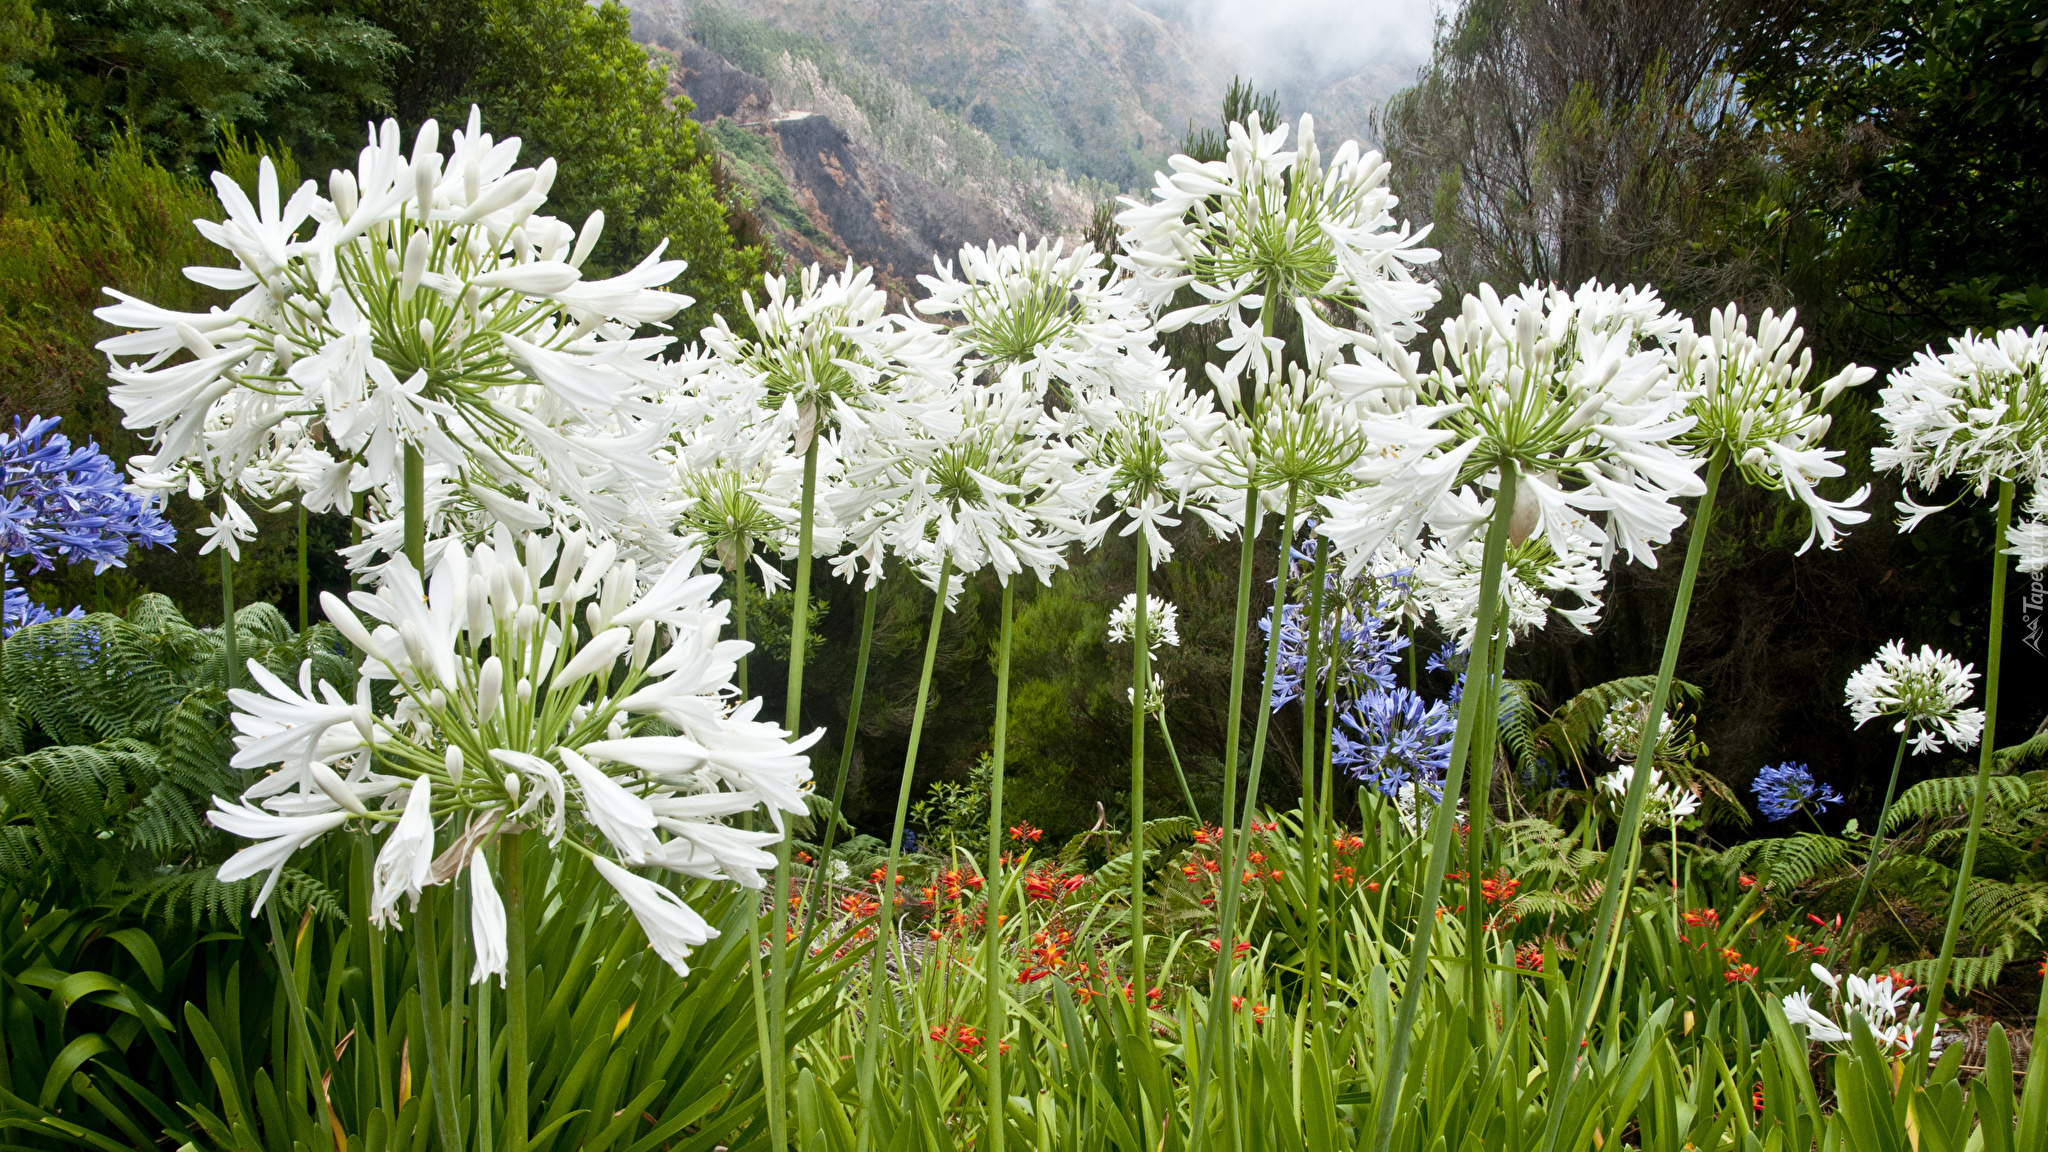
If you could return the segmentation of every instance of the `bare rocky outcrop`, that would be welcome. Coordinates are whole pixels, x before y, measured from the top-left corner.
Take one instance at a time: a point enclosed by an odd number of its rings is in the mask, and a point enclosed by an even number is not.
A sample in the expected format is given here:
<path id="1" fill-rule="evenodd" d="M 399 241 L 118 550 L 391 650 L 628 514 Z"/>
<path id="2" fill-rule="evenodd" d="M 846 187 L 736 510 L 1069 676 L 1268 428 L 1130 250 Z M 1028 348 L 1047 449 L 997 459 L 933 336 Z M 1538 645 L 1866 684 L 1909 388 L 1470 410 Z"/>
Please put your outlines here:
<path id="1" fill-rule="evenodd" d="M 735 177 L 754 195 L 756 212 L 771 237 L 793 266 L 813 262 L 836 266 L 851 260 L 874 267 L 877 281 L 901 297 L 922 296 L 915 278 L 933 270 L 934 259 L 951 260 L 963 245 L 1008 241 L 1047 230 L 1038 222 L 1022 218 L 1000 206 L 944 186 L 864 145 L 829 115 L 810 109 L 780 107 L 767 80 L 741 69 L 687 36 L 658 12 L 634 8 L 634 36 L 669 61 L 671 91 L 692 101 L 691 116 L 709 127 Z"/>

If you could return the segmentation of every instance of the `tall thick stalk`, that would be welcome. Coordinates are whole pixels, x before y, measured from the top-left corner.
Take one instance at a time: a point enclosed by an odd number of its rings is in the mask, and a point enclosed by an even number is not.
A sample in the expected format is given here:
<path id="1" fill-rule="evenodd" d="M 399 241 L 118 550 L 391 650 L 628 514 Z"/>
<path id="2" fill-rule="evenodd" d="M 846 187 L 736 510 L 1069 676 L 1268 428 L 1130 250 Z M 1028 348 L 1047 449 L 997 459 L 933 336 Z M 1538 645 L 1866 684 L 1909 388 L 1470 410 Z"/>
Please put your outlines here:
<path id="1" fill-rule="evenodd" d="M 529 977 L 523 875 L 524 833 L 502 834 L 499 841 L 499 864 L 507 926 L 507 970 L 510 976 L 505 988 L 506 1087 L 505 1100 L 505 1129 L 502 1139 L 502 1152 L 526 1152 L 530 1120 L 528 1097 L 529 1064 L 526 984 Z"/>
<path id="2" fill-rule="evenodd" d="M 1144 802 L 1145 720 L 1150 689 L 1148 611 L 1150 554 L 1148 541 L 1143 531 L 1136 534 L 1135 603 L 1132 636 L 1132 709 L 1130 739 L 1130 774 L 1131 870 L 1129 927 L 1132 982 L 1139 998 L 1147 990 L 1144 919 L 1144 841 L 1145 815 Z"/>
<path id="3" fill-rule="evenodd" d="M 1243 692 L 1259 509 L 1260 491 L 1254 486 L 1246 492 L 1235 612 L 1230 687 L 1226 703 L 1224 776 L 1220 809 L 1219 859 L 1234 859 L 1234 805 L 1241 738 Z M 1234 1147 L 1235 1081 L 1230 1074 L 1229 1049 L 1234 1048 L 1234 1036 L 1217 1007 L 1228 1005 L 1227 993 L 1218 992 L 1212 996 L 1210 1041 L 1205 1045 L 1204 1059 L 1197 1064 L 1192 1093 L 1192 1124 L 1196 1145 L 1207 1146 L 1207 1092 L 1212 1073 L 1221 1072 L 1225 1087 L 1226 1130 L 1233 1133 L 1229 1141 Z M 1217 990 L 1228 986 L 1232 964 L 1231 948 L 1223 947 L 1219 952 L 1216 981 Z"/>
<path id="4" fill-rule="evenodd" d="M 870 586 L 864 594 L 863 622 L 847 719 L 842 740 L 837 776 L 835 781 L 830 812 L 805 904 L 803 939 L 806 952 L 820 901 L 843 808 L 844 794 L 857 737 L 871 652 L 878 589 Z"/>
<path id="5" fill-rule="evenodd" d="M 1502 572 L 1519 476 L 1512 462 L 1502 465 L 1494 512 L 1484 541 L 1481 588 L 1467 672 L 1440 801 L 1430 823 L 1430 860 L 1418 902 L 1404 989 L 1396 1017 L 1385 1078 L 1375 1098 L 1377 1116 L 1374 1148 L 1389 1152 L 1419 1006 L 1426 985 L 1437 908 L 1451 852 L 1457 803 L 1472 740 L 1483 707 L 1497 705 L 1497 698 L 1488 702 L 1483 686 L 1475 690 L 1470 671 L 1490 669 Z"/>
<path id="6" fill-rule="evenodd" d="M 1866 897 L 1874 870 L 1883 846 L 1884 829 L 1893 801 L 1911 733 L 1911 725 L 1909 720 L 1906 729 L 1902 731 L 1879 816 L 1871 831 L 1871 844 L 1857 892 L 1839 931 L 1843 933 L 1851 932 L 1857 915 Z"/>
<path id="7" fill-rule="evenodd" d="M 1715 500 L 1726 461 L 1723 453 L 1717 451 L 1708 462 L 1704 493 L 1693 516 L 1686 555 L 1639 746 L 1633 774 L 1609 858 L 1594 934 L 1582 955 L 1600 954 L 1604 959 L 1597 968 L 1589 965 L 1577 991 L 1573 1028 L 1564 1051 L 1577 1054 L 1606 987 L 1619 926 L 1619 909 L 1626 888 L 1632 884 L 1636 845 L 1649 790 L 1649 777 L 1658 743 L 1700 562 L 1711 529 Z M 1576 1058 L 1564 1072 L 1562 1086 L 1552 1096 L 1543 1145 L 1544 1152 L 1555 1149 L 1568 1098 L 1580 1067 Z"/>
<path id="8" fill-rule="evenodd" d="M 1492 658 L 1484 671 L 1483 689 L 1486 695 L 1471 747 L 1468 772 L 1472 782 L 1468 811 L 1466 855 L 1467 893 L 1465 923 L 1469 1002 L 1472 1006 L 1469 1018 L 1476 1044 L 1485 1042 L 1490 1016 L 1485 940 L 1486 905 L 1483 874 L 1490 850 L 1491 816 L 1490 800 L 1498 739 L 1498 709 L 1506 652 L 1512 636 L 1504 620 L 1498 620 Z M 1464 692 L 1471 693 L 1474 689 L 1469 664 Z"/>
<path id="9" fill-rule="evenodd" d="M 2009 564 L 2005 551 L 2015 493 L 2014 481 L 2001 479 L 1995 537 L 1992 542 L 1993 566 L 1985 681 L 1985 716 L 1969 826 L 1944 932 L 1942 946 L 1928 990 L 1927 1007 L 1908 1072 L 1916 1082 L 1926 1074 L 1933 1037 L 1940 1020 L 1941 1006 L 1957 943 L 1967 890 L 1973 875 L 1985 815 L 1989 781 L 1995 761 L 1996 732 L 2005 591 Z"/>
<path id="10" fill-rule="evenodd" d="M 783 1084 L 788 1061 L 785 1020 L 788 977 L 788 922 L 792 828 L 776 844 L 770 934 L 768 1013 L 770 1051 L 763 1056 L 773 1060 L 772 1078 L 768 1080 L 771 1149 L 778 1152 L 788 1146 L 788 1094 Z M 808 626 L 818 445 L 814 434 L 805 452 L 800 506 L 797 569 L 793 593 L 784 727 L 794 739 L 801 734 L 801 709 L 804 671 L 808 653 Z"/>
<path id="11" fill-rule="evenodd" d="M 218 553 L 223 615 L 222 636 L 224 649 L 223 688 L 234 689 L 238 679 L 236 604 L 234 588 L 234 562 L 224 538 Z M 221 495 L 223 510 L 221 532 L 225 533 L 231 530 L 225 525 L 227 496 L 224 490 Z"/>
<path id="12" fill-rule="evenodd" d="M 1251 824 L 1257 807 L 1262 764 L 1271 713 L 1270 701 L 1278 657 L 1280 607 L 1284 605 L 1288 554 L 1295 530 L 1297 491 L 1290 485 L 1278 548 L 1278 559 L 1262 689 L 1259 696 L 1242 812 L 1238 822 L 1243 835 L 1232 837 L 1229 824 L 1232 795 L 1227 787 L 1224 803 L 1226 821 L 1222 860 L 1217 976 L 1212 991 L 1211 1016 L 1222 1037 L 1218 1057 L 1226 1085 L 1226 1128 L 1232 1149 L 1238 1147 L 1241 1138 L 1234 1098 L 1234 1029 L 1230 1023 L 1232 984 L 1231 975 L 1237 907 L 1241 886 L 1242 863 L 1249 849 Z M 1232 694 L 1233 718 L 1242 701 L 1241 692 Z M 1234 683 L 1242 679 L 1234 674 Z"/>
<path id="13" fill-rule="evenodd" d="M 917 695 L 900 782 L 883 879 L 882 898 L 875 917 L 877 939 L 869 957 L 870 986 L 865 1024 L 866 1034 L 858 1072 L 862 1118 L 859 1148 L 872 1148 L 870 1118 L 881 1104 L 873 1096 L 874 1076 L 882 1029 L 880 1014 L 886 980 L 885 948 L 900 953 L 894 917 L 896 878 L 917 758 L 952 568 L 950 554 L 942 561 L 925 647 Z"/>
<path id="14" fill-rule="evenodd" d="M 1300 768 L 1301 778 L 1301 832 L 1303 862 L 1301 882 L 1307 887 L 1307 952 L 1305 970 L 1312 1011 L 1320 1011 L 1316 1006 L 1320 985 L 1321 866 L 1320 813 L 1329 800 L 1326 790 L 1319 804 L 1316 785 L 1319 679 L 1329 554 L 1335 549 L 1326 541 L 1318 541 L 1307 623 L 1299 705 L 1302 719 Z M 1334 650 L 1328 655 L 1334 668 L 1336 656 Z M 1277 632 L 1280 622 L 1276 614 L 1273 626 Z"/>
<path id="15" fill-rule="evenodd" d="M 984 936 L 984 982 L 987 1001 L 984 1033 L 988 1047 L 988 1152 L 1003 1152 L 1006 1133 L 1003 1046 L 1007 1023 L 1002 937 L 1003 909 L 1006 903 L 1001 861 L 1003 838 L 1003 803 L 1007 734 L 1008 694 L 1013 621 L 1014 581 L 1005 581 L 1002 596 L 986 864 L 984 873 L 987 905 Z"/>

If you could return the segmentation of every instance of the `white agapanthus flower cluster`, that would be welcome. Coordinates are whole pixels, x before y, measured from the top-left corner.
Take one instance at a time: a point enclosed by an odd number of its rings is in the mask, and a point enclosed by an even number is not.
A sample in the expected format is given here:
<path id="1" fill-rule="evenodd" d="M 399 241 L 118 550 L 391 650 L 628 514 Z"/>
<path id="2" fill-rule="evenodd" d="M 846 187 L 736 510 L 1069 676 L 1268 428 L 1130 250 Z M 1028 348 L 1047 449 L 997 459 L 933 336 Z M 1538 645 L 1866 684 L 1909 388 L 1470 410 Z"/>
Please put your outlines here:
<path id="1" fill-rule="evenodd" d="M 1392 166 L 1376 152 L 1361 152 L 1355 141 L 1346 141 L 1326 163 L 1314 138 L 1312 119 L 1302 116 L 1294 150 L 1286 149 L 1288 126 L 1265 127 L 1257 121 L 1230 124 L 1224 159 L 1206 163 L 1178 154 L 1168 161 L 1173 172 L 1159 174 L 1150 203 L 1125 198 L 1126 209 L 1117 216 L 1124 250 L 1117 262 L 1132 273 L 1131 292 L 1150 309 L 1168 308 L 1182 288 L 1192 289 L 1200 301 L 1168 312 L 1157 322 L 1160 332 L 1228 318 L 1235 337 L 1257 328 L 1260 309 L 1292 307 L 1307 325 L 1328 327 L 1316 313 L 1320 301 L 1347 309 L 1370 332 L 1389 331 L 1405 341 L 1437 297 L 1437 289 L 1416 279 L 1411 266 L 1434 261 L 1436 252 L 1419 246 L 1427 231 L 1412 232 L 1392 214 L 1398 202 L 1386 182 Z"/>
<path id="2" fill-rule="evenodd" d="M 1875 978 L 1852 975 L 1842 980 L 1817 963 L 1811 966 L 1811 973 L 1829 988 L 1830 1011 L 1814 1006 L 1811 992 L 1802 989 L 1785 997 L 1782 1005 L 1789 1023 L 1804 1028 L 1810 1041 L 1828 1044 L 1842 1044 L 1852 1041 L 1851 1018 L 1861 1017 L 1868 1025 L 1874 1040 L 1885 1049 L 1898 1054 L 1911 1050 L 1918 1035 L 1920 1004 L 1910 1004 L 1914 988 L 1889 976 Z"/>
<path id="3" fill-rule="evenodd" d="M 921 314 L 957 317 L 961 323 L 949 333 L 976 363 L 997 374 L 1014 376 L 1028 388 L 1041 391 L 1057 383 L 1070 397 L 1085 388 L 1142 386 L 1145 365 L 1133 355 L 1151 344 L 1148 318 L 1138 300 L 1111 280 L 1099 254 L 1085 242 L 1068 253 L 1062 241 L 1046 238 L 1031 246 L 1021 235 L 1015 245 L 964 246 L 959 253 L 959 276 L 950 264 L 938 264 L 937 274 L 918 277 L 929 295 L 914 306 Z"/>
<path id="4" fill-rule="evenodd" d="M 1909 653 L 1902 642 L 1894 640 L 1883 645 L 1875 657 L 1850 675 L 1845 686 L 1845 698 L 1858 727 L 1880 716 L 1898 717 L 1891 730 L 1902 735 L 1908 734 L 1916 754 L 1941 751 L 1944 739 L 1958 751 L 1975 747 L 1982 735 L 1986 715 L 1981 709 L 1961 707 L 1972 693 L 1977 676 L 1973 667 L 1925 644 L 1917 653 Z"/>
<path id="5" fill-rule="evenodd" d="M 144 487 L 233 486 L 269 499 L 292 487 L 312 510 L 349 511 L 354 493 L 371 490 L 390 505 L 403 451 L 416 448 L 457 486 L 497 492 L 503 500 L 597 521 L 606 508 L 643 502 L 666 478 L 654 448 L 664 433 L 659 409 L 646 402 L 662 388 L 666 368 L 654 358 L 671 340 L 635 336 L 691 304 L 690 297 L 662 290 L 685 266 L 655 251 L 632 270 L 607 280 L 586 280 L 582 270 L 604 226 L 599 212 L 578 228 L 539 213 L 555 176 L 554 161 L 515 169 L 519 140 L 494 141 L 474 111 L 444 156 L 433 120 L 423 125 L 408 155 L 393 120 L 374 131 L 354 170 L 335 170 L 322 197 L 310 179 L 285 199 L 268 158 L 260 162 L 255 203 L 232 178 L 214 176 L 228 219 L 196 223 L 202 234 L 234 255 L 236 267 L 187 269 L 197 283 L 242 293 L 227 308 L 181 314 L 108 289 L 120 302 L 96 313 L 123 332 L 102 342 L 125 428 L 154 431 L 154 452 L 133 462 Z"/>
<path id="6" fill-rule="evenodd" d="M 1692 395 L 1689 411 L 1698 421 L 1680 440 L 1703 457 L 1721 452 L 1756 487 L 1785 492 L 1810 510 L 1812 529 L 1799 550 L 1802 554 L 1818 539 L 1824 549 L 1837 547 L 1842 528 L 1867 521 L 1869 513 L 1857 510 L 1869 493 L 1868 484 L 1841 501 L 1829 501 L 1818 493 L 1817 483 L 1846 474 L 1836 460 L 1844 453 L 1821 447 L 1832 420 L 1824 411 L 1844 390 L 1868 382 L 1875 370 L 1851 364 L 1810 392 L 1804 387 L 1813 365 L 1812 348 L 1800 348 L 1804 334 L 1792 310 L 1779 317 L 1766 309 L 1752 334 L 1746 317 L 1732 304 L 1712 313 L 1708 338 L 1680 342 L 1679 368 Z"/>
<path id="7" fill-rule="evenodd" d="M 1149 648 L 1156 652 L 1161 647 L 1179 647 L 1178 608 L 1173 602 L 1148 594 L 1146 600 L 1146 631 Z M 1135 592 L 1126 595 L 1110 616 L 1107 628 L 1107 639 L 1114 643 L 1130 643 L 1136 626 L 1137 596 Z"/>
<path id="8" fill-rule="evenodd" d="M 1221 539 L 1235 531 L 1238 523 L 1227 512 L 1233 494 L 1172 451 L 1172 444 L 1213 440 L 1226 420 L 1210 395 L 1189 390 L 1179 374 L 1156 371 L 1139 388 L 1090 388 L 1075 396 L 1060 435 L 1078 456 L 1074 486 L 1076 503 L 1092 508 L 1108 504 L 1101 516 L 1085 526 L 1081 539 L 1084 547 L 1097 548 L 1113 527 L 1127 537 L 1143 531 L 1154 566 L 1171 559 L 1175 549 L 1165 530 L 1180 525 L 1185 512 L 1193 512 Z"/>
<path id="9" fill-rule="evenodd" d="M 1602 612 L 1605 577 L 1594 558 L 1583 553 L 1559 556 L 1540 538 L 1510 549 L 1501 573 L 1500 594 L 1507 628 L 1516 639 L 1545 627 L 1552 612 L 1582 633 L 1589 633 Z M 1407 595 L 1417 607 L 1434 617 L 1441 628 L 1455 637 L 1460 649 L 1469 649 L 1475 633 L 1483 575 L 1484 543 L 1470 538 L 1454 549 L 1433 541 L 1425 547 L 1405 584 Z"/>
<path id="10" fill-rule="evenodd" d="M 1403 398 L 1384 414 L 1368 413 L 1361 420 L 1366 435 L 1390 449 L 1361 458 L 1357 475 L 1371 483 L 1348 496 L 1326 499 L 1322 531 L 1345 551 L 1353 574 L 1384 546 L 1414 551 L 1425 526 L 1453 549 L 1465 544 L 1492 513 L 1492 502 L 1470 487 L 1495 488 L 1505 462 L 1519 469 L 1513 542 L 1541 538 L 1560 559 L 1591 557 L 1603 568 L 1618 550 L 1647 566 L 1685 519 L 1675 500 L 1704 492 L 1697 459 L 1684 453 L 1676 441 L 1695 426 L 1668 347 L 1684 332 L 1684 322 L 1649 291 L 1587 284 L 1575 292 L 1533 287 L 1503 300 L 1487 286 L 1468 298 L 1436 347 L 1436 370 L 1421 376 L 1397 349 L 1353 374 L 1358 388 Z"/>
<path id="11" fill-rule="evenodd" d="M 1880 470 L 1902 470 L 1911 484 L 1928 493 L 1949 477 L 1960 477 L 1980 496 L 1998 479 L 2032 486 L 2048 471 L 2048 360 L 2048 326 L 2033 330 L 2007 329 L 1990 336 L 1970 334 L 1952 339 L 1947 354 L 1924 350 L 1908 365 L 1892 372 L 1880 393 L 1879 417 L 1887 427 L 1889 443 L 1873 450 L 1873 465 Z M 1907 500 L 1898 505 L 1909 528 L 1937 509 Z"/>
<path id="12" fill-rule="evenodd" d="M 2048 326 L 2030 332 L 2016 327 L 1988 336 L 1971 333 L 1951 340 L 1948 353 L 1920 352 L 1912 364 L 1893 372 L 1881 392 L 1879 415 L 1886 426 L 1890 442 L 1873 450 L 1874 467 L 1906 472 L 1909 489 L 1897 505 L 1903 530 L 1911 531 L 1926 517 L 1948 506 L 1916 502 L 1910 488 L 1929 494 L 1948 477 L 1959 477 L 1981 497 L 1994 481 L 2010 481 L 2018 487 L 2024 519 L 2008 528 L 2005 552 L 2018 558 L 2018 570 L 2027 574 L 2048 568 L 2048 497 L 2041 492 L 2048 471 Z"/>
<path id="13" fill-rule="evenodd" d="M 1694 791 L 1664 780 L 1659 770 L 1652 766 L 1649 772 L 1643 819 L 1670 827 L 1695 814 L 1700 808 L 1700 798 Z M 1634 763 L 1624 760 L 1614 771 L 1601 777 L 1598 782 L 1599 787 L 1611 795 L 1618 806 L 1624 802 L 1633 781 L 1636 769 Z"/>
<path id="14" fill-rule="evenodd" d="M 237 769 L 269 769 L 234 805 L 217 799 L 214 824 L 256 841 L 220 869 L 225 881 L 269 871 L 260 906 L 292 853 L 354 819 L 385 840 L 375 863 L 370 915 L 396 926 L 401 903 L 468 870 L 478 966 L 473 979 L 505 975 L 504 916 L 484 853 L 499 833 L 539 828 L 553 845 L 587 855 L 640 921 L 652 947 L 681 973 L 689 950 L 716 931 L 669 889 L 628 870 L 645 867 L 761 888 L 785 814 L 802 814 L 810 772 L 805 751 L 822 733 L 793 741 L 782 727 L 756 719 L 760 701 L 739 699 L 731 678 L 747 644 L 718 638 L 731 610 L 691 553 L 674 560 L 645 587 L 613 543 L 532 533 L 517 541 L 502 527 L 485 546 L 444 548 L 427 587 L 402 559 L 389 568 L 378 592 L 322 597 L 329 619 L 366 657 L 356 698 L 310 682 L 310 664 L 294 686 L 250 662 L 258 690 L 233 690 Z M 777 831 L 744 831 L 725 821 L 763 808 Z M 386 714 L 372 711 L 370 684 L 391 681 L 395 704 Z"/>
<path id="15" fill-rule="evenodd" d="M 943 568 L 960 575 L 990 567 L 1003 582 L 1028 568 L 1044 579 L 1066 563 L 1065 547 L 1082 533 L 1081 518 L 1091 510 L 1074 502 L 1081 486 L 1071 484 L 1076 456 L 1043 420 L 1039 397 L 1016 381 L 995 380 L 984 384 L 963 378 L 948 393 L 948 434 L 907 437 L 857 470 L 859 483 L 838 494 L 848 505 L 841 521 L 857 556 L 871 556 L 870 567 L 877 567 L 883 550 L 901 557 L 935 585 Z"/>
<path id="16" fill-rule="evenodd" d="M 723 455 L 751 458 L 785 449 L 801 457 L 818 431 L 836 430 L 846 438 L 844 452 L 855 457 L 915 431 L 908 421 L 941 404 L 962 349 L 937 328 L 887 311 L 887 293 L 872 283 L 872 269 L 849 266 L 830 277 L 812 264 L 794 278 L 766 276 L 761 305 L 744 296 L 756 333 L 750 338 L 734 333 L 721 316 L 701 334 L 714 358 L 683 367 L 685 372 L 715 369 L 719 380 L 695 390 L 699 396 L 743 405 L 748 401 L 774 415 L 766 422 L 748 416 L 738 429 L 747 433 L 744 449 L 694 436 Z"/>

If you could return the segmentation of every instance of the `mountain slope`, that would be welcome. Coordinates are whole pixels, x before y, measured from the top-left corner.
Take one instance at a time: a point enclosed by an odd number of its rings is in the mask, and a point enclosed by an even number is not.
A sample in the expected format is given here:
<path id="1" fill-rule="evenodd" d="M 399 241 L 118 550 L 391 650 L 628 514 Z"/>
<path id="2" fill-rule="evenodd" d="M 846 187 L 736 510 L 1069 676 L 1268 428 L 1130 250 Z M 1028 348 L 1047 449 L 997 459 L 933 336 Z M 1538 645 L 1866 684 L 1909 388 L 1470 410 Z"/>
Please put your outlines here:
<path id="1" fill-rule="evenodd" d="M 950 261 L 962 245 L 1012 240 L 1020 234 L 1076 233 L 1105 189 L 1075 185 L 1040 165 L 1006 159 L 981 134 L 960 124 L 950 140 L 926 132 L 906 164 L 903 149 L 856 101 L 832 86 L 810 62 L 782 52 L 766 59 L 776 83 L 740 67 L 687 35 L 662 16 L 635 10 L 634 34 L 669 65 L 671 92 L 691 99 L 693 117 L 707 125 L 732 175 L 745 187 L 766 230 L 791 262 L 841 265 L 848 259 L 874 267 L 879 281 L 901 296 L 921 295 L 915 277 L 932 269 L 934 257 Z M 931 126 L 936 114 L 914 93 L 900 85 L 883 95 L 906 107 L 888 123 Z"/>
<path id="2" fill-rule="evenodd" d="M 1261 89 L 1278 90 L 1284 115 L 1314 112 L 1328 139 L 1368 136 L 1372 110 L 1411 75 L 1415 62 L 1402 46 L 1361 33 L 1358 19 L 1338 28 L 1299 27 L 1289 45 L 1254 44 L 1196 0 L 632 0 L 637 10 L 663 12 L 679 29 L 695 29 L 698 39 L 734 57 L 718 30 L 740 24 L 827 45 L 846 60 L 907 85 L 933 106 L 980 129 L 1007 154 L 1126 189 L 1146 188 L 1189 126 L 1211 126 L 1232 74 L 1242 71 Z"/>

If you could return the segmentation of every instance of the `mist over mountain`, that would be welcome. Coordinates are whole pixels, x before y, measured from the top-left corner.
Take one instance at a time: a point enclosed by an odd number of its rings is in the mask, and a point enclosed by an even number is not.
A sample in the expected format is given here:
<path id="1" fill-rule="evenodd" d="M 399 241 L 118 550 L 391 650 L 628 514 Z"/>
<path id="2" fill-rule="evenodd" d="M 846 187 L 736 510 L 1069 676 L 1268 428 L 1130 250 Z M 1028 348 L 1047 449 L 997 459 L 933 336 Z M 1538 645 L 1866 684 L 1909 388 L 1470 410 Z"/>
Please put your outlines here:
<path id="1" fill-rule="evenodd" d="M 1285 113 L 1313 112 L 1328 139 L 1369 136 L 1371 111 L 1409 80 L 1427 54 L 1434 9 L 1429 5 L 1344 3 L 1338 0 L 831 0 L 633 0 L 632 7 L 687 30 L 705 10 L 829 44 L 848 60 L 904 83 L 940 112 L 950 114 L 985 134 L 1004 153 L 1127 190 L 1145 187 L 1190 125 L 1213 125 L 1224 88 L 1235 74 L 1279 93 Z"/>

